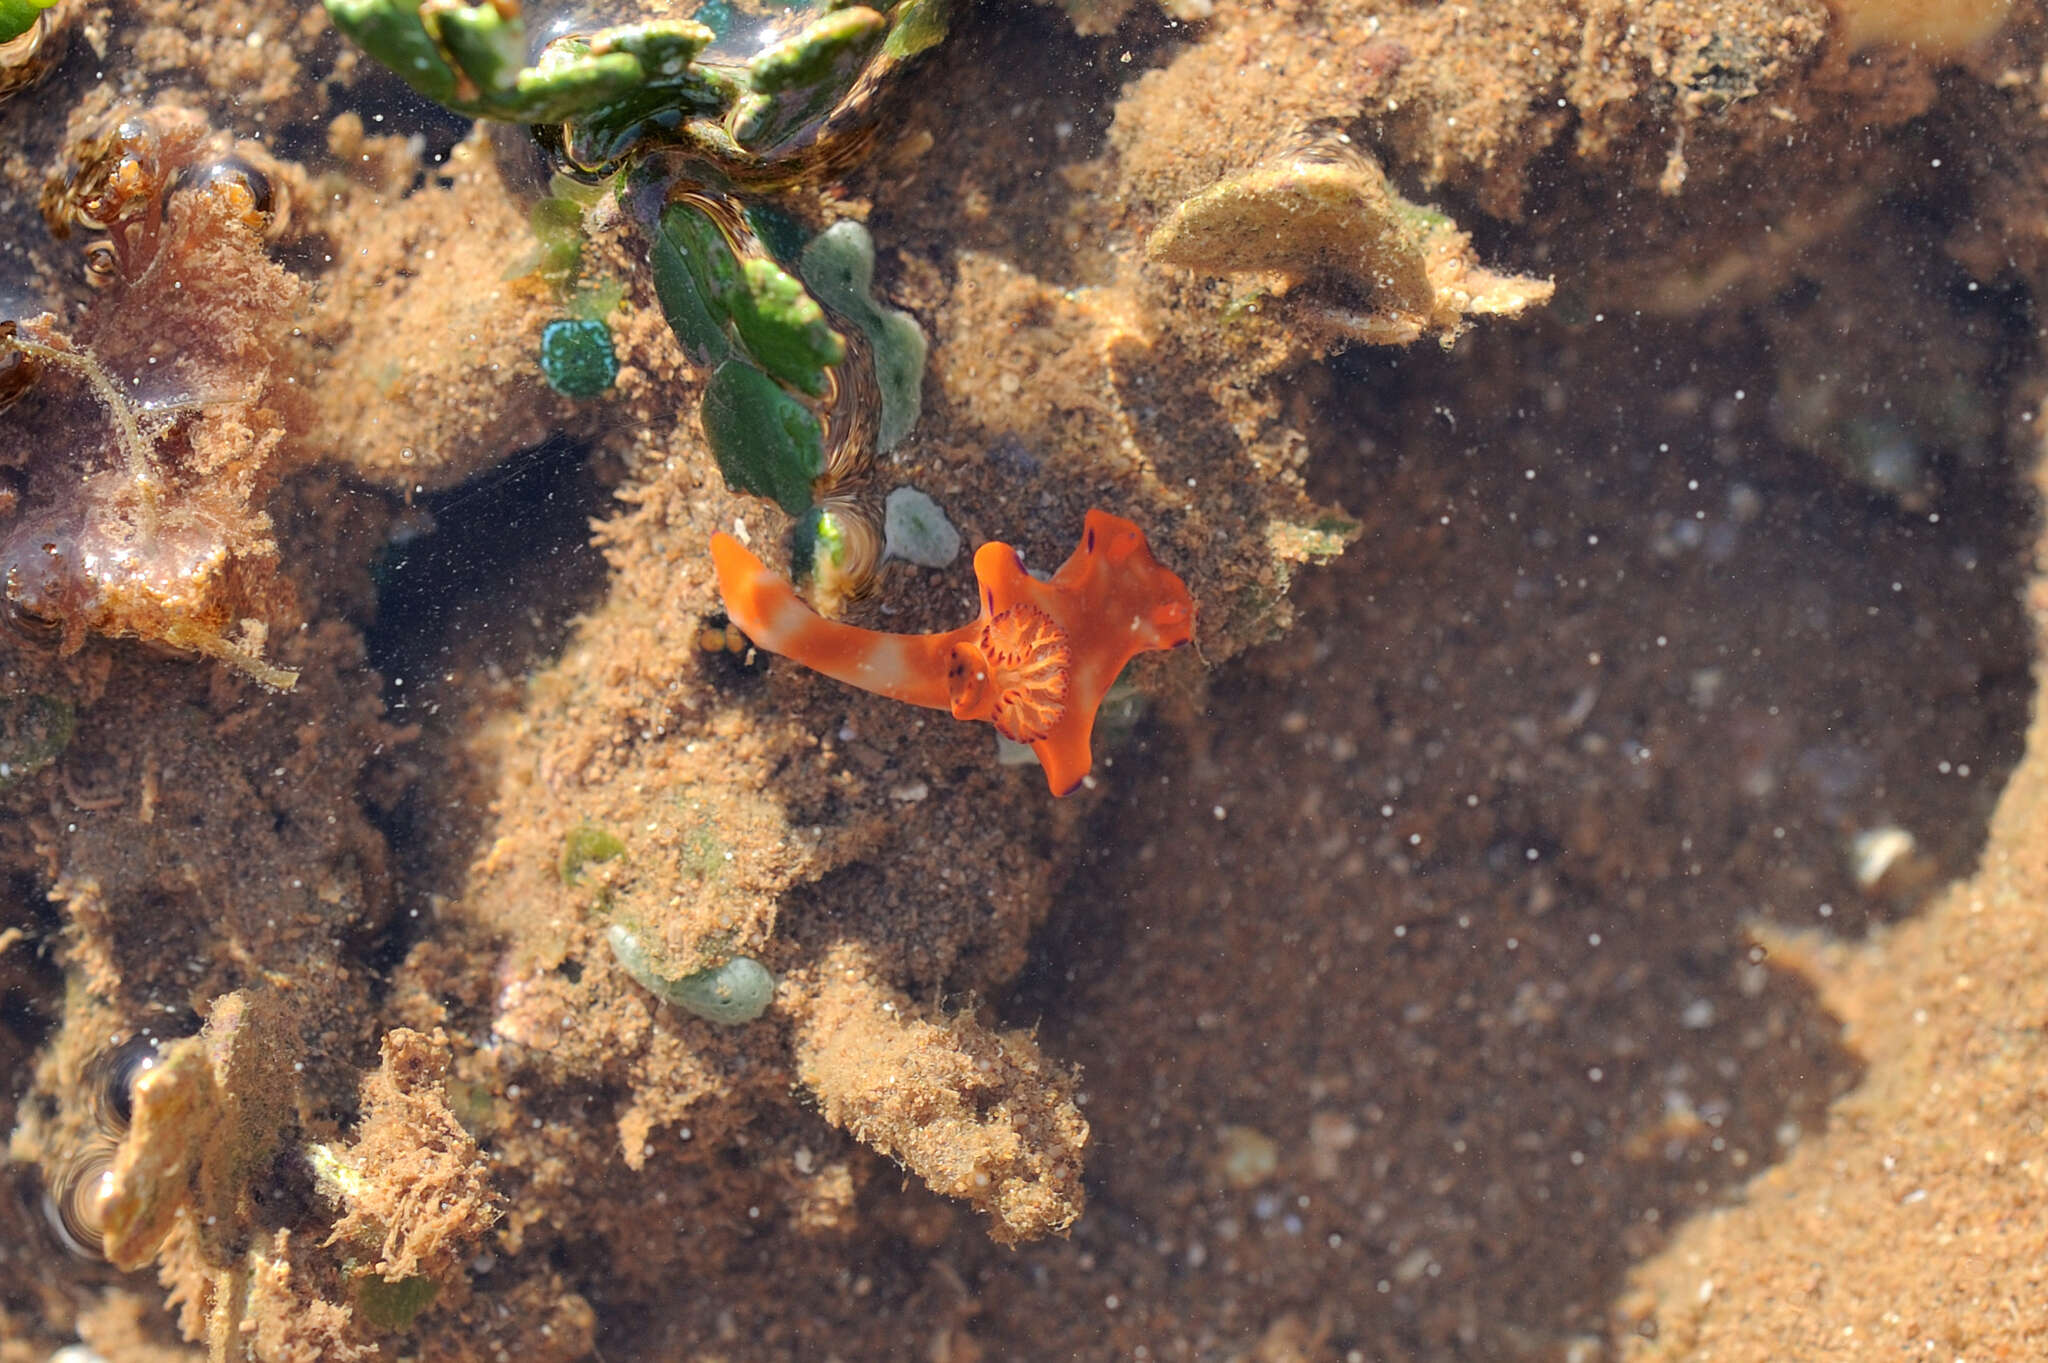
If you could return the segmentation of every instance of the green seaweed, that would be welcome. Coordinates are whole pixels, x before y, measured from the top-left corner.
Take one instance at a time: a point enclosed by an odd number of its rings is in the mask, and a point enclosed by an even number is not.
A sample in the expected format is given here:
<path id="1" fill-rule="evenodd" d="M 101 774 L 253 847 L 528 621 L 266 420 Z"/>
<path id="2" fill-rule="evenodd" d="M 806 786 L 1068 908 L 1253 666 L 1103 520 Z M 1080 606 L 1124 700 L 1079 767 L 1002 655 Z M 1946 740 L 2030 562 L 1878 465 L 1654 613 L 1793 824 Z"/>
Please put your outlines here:
<path id="1" fill-rule="evenodd" d="M 506 279 L 536 275 L 557 288 L 565 288 L 575 280 L 582 263 L 585 213 L 605 192 L 605 186 L 588 184 L 559 173 L 551 176 L 548 195 L 537 202 L 528 216 L 536 241 L 535 250 L 507 271 Z"/>
<path id="2" fill-rule="evenodd" d="M 57 0 L 0 0 L 0 43 L 10 42 L 28 31 L 36 22 L 41 12 L 53 6 Z"/>
<path id="3" fill-rule="evenodd" d="M 324 0 L 336 26 L 426 97 L 463 114 L 539 125 L 577 121 L 580 133 L 593 145 L 622 150 L 645 123 L 684 111 L 713 112 L 729 104 L 733 86 L 698 67 L 695 59 L 714 38 L 710 29 L 688 20 L 666 20 L 623 26 L 551 42 L 532 65 L 526 65 L 527 35 L 516 7 L 456 0 Z"/>
<path id="4" fill-rule="evenodd" d="M 948 0 L 902 0 L 892 13 L 891 30 L 883 48 L 884 56 L 897 60 L 906 60 L 938 45 L 946 36 L 948 29 Z"/>
<path id="5" fill-rule="evenodd" d="M 845 340 L 831 328 L 821 307 L 796 279 L 770 259 L 748 258 L 741 267 L 745 286 L 729 300 L 730 315 L 741 343 L 759 366 L 774 377 L 811 396 L 822 397 L 829 389 L 827 370 L 845 359 Z"/>
<path id="6" fill-rule="evenodd" d="M 625 284 L 616 278 L 607 278 L 579 287 L 568 300 L 571 315 L 582 320 L 604 321 L 622 305 L 625 295 Z"/>
<path id="7" fill-rule="evenodd" d="M 770 255 L 789 269 L 795 270 L 807 242 L 807 230 L 794 216 L 772 204 L 763 202 L 750 202 L 743 207 L 742 213 L 750 229 Z"/>
<path id="8" fill-rule="evenodd" d="M 658 300 L 673 331 L 698 363 L 716 363 L 738 348 L 762 370 L 793 388 L 815 397 L 828 391 L 827 369 L 844 361 L 845 341 L 829 324 L 822 309 L 797 279 L 767 257 L 740 259 L 717 225 L 699 207 L 680 201 L 662 209 L 650 257 Z"/>
<path id="9" fill-rule="evenodd" d="M 724 323 L 730 312 L 724 301 L 739 288 L 740 266 L 725 238 L 708 216 L 689 203 L 672 203 L 662 209 L 650 246 L 649 259 L 657 300 L 673 333 L 695 363 L 714 366 L 730 356 L 734 346 Z"/>
<path id="10" fill-rule="evenodd" d="M 503 0 L 323 0 L 336 26 L 425 96 L 462 114 L 532 124 L 561 125 L 560 150 L 574 167 L 598 170 L 617 164 L 647 140 L 687 145 L 729 165 L 756 166 L 783 147 L 806 147 L 805 132 L 839 121 L 842 132 L 858 125 L 867 110 L 862 91 L 880 85 L 887 73 L 937 44 L 946 34 L 948 0 L 904 0 L 885 15 L 874 8 L 834 1 L 806 28 L 745 60 L 714 47 L 718 27 L 731 23 L 729 5 L 705 5 L 696 18 L 631 23 L 555 38 L 527 65 L 528 35 L 518 7 Z M 0 19 L 26 27 L 45 0 L 0 0 Z"/>
<path id="11" fill-rule="evenodd" d="M 793 579 L 800 582 L 812 579 L 820 562 L 834 565 L 843 559 L 846 546 L 845 530 L 839 519 L 827 508 L 815 507 L 798 519 L 792 528 L 789 539 L 790 570 Z"/>
<path id="12" fill-rule="evenodd" d="M 812 484 L 825 468 L 823 433 L 818 417 L 757 367 L 735 357 L 718 366 L 707 386 L 700 411 L 706 438 L 730 488 L 772 500 L 793 516 L 802 515 L 813 503 Z"/>
<path id="13" fill-rule="evenodd" d="M 526 120 L 522 121 L 567 121 L 565 148 L 569 160 L 581 167 L 606 167 L 626 156 L 642 139 L 672 131 L 688 118 L 718 115 L 740 97 L 740 84 L 725 72 L 694 63 L 701 46 L 697 39 L 711 31 L 690 21 L 658 21 L 602 31 L 589 39 L 564 38 L 549 46 L 572 54 L 580 47 L 604 57 L 632 57 L 645 75 L 633 87 L 568 120 Z"/>
<path id="14" fill-rule="evenodd" d="M 854 6 L 825 14 L 798 33 L 760 53 L 748 65 L 745 78 L 748 91 L 734 110 L 730 123 L 731 136 L 742 147 L 773 146 L 824 115 L 844 98 L 870 57 L 881 47 L 889 31 L 889 21 L 872 9 Z"/>

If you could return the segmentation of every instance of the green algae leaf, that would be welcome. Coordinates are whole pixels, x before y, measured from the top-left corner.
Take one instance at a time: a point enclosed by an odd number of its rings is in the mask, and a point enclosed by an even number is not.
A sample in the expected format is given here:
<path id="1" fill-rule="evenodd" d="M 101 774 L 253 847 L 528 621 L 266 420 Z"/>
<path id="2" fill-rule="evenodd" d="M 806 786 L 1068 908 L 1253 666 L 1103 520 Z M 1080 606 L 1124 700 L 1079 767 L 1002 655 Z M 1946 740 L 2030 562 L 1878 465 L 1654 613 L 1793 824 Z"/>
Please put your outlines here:
<path id="1" fill-rule="evenodd" d="M 40 12 L 54 5 L 57 0 L 0 0 L 0 43 L 9 42 L 27 32 L 36 22 Z"/>
<path id="2" fill-rule="evenodd" d="M 572 281 L 580 269 L 582 259 L 584 206 L 567 197 L 551 196 L 537 201 L 529 215 L 529 225 L 535 237 L 535 246 L 528 256 L 510 268 L 504 277 L 509 280 L 536 274 L 552 287 L 562 288 Z"/>
<path id="3" fill-rule="evenodd" d="M 526 45 L 524 26 L 515 15 L 509 19 L 492 5 L 461 5 L 435 10 L 435 32 L 456 68 L 479 87 L 481 104 L 490 105 L 514 93 L 525 63 Z"/>
<path id="4" fill-rule="evenodd" d="M 749 259 L 742 263 L 715 223 L 693 204 L 679 202 L 663 208 L 650 252 L 656 294 L 671 329 L 696 362 L 715 365 L 730 356 L 736 344 L 754 363 L 801 392 L 821 397 L 829 387 L 825 369 L 844 361 L 846 344 L 799 281 L 769 259 Z"/>
<path id="5" fill-rule="evenodd" d="M 657 298 L 671 330 L 696 363 L 713 366 L 729 357 L 733 348 L 725 326 L 731 295 L 739 290 L 739 265 L 726 241 L 711 220 L 691 205 L 679 203 L 663 208 L 648 256 Z"/>
<path id="6" fill-rule="evenodd" d="M 585 166 L 615 161 L 651 125 L 673 126 L 687 116 L 722 112 L 741 93 L 737 80 L 696 66 L 696 57 L 713 38 L 709 28 L 689 20 L 650 21 L 561 38 L 549 44 L 531 66 L 526 64 L 527 32 L 515 6 L 457 0 L 323 0 L 337 27 L 427 97 L 466 115 L 534 124 L 567 124 L 571 156 Z M 40 0 L 0 0 L 0 5 L 36 4 Z"/>
<path id="7" fill-rule="evenodd" d="M 626 54 L 595 54 L 582 40 L 569 40 L 550 45 L 537 65 L 519 70 L 511 88 L 484 102 L 481 115 L 515 122 L 538 123 L 566 122 L 624 98 L 642 84 L 643 73 L 638 62 Z"/>
<path id="8" fill-rule="evenodd" d="M 714 372 L 703 397 L 701 415 L 706 437 L 728 485 L 735 490 L 773 500 L 792 516 L 800 516 L 812 506 L 812 483 L 824 470 L 823 432 L 817 417 L 760 369 L 739 359 L 729 359 Z"/>
<path id="9" fill-rule="evenodd" d="M 811 396 L 823 396 L 829 388 L 826 369 L 845 360 L 845 340 L 830 326 L 821 307 L 797 279 L 770 260 L 751 257 L 741 265 L 745 286 L 732 300 L 731 314 L 742 346 L 764 370 Z"/>
<path id="10" fill-rule="evenodd" d="M 748 65 L 745 81 L 749 93 L 734 110 L 730 130 L 737 143 L 747 147 L 773 146 L 825 114 L 845 96 L 888 32 L 888 21 L 873 8 L 853 6 L 824 15 L 803 30 L 759 54 Z"/>
<path id="11" fill-rule="evenodd" d="M 325 0 L 325 7 L 337 28 L 426 97 L 449 107 L 457 107 L 458 74 L 441 53 L 440 47 L 421 19 L 417 3 L 400 0 Z M 20 0 L 0 0 L 2 4 Z"/>
<path id="12" fill-rule="evenodd" d="M 787 212 L 768 203 L 752 201 L 742 206 L 742 213 L 751 229 L 771 256 L 788 268 L 794 268 L 806 245 L 806 233 L 801 223 Z"/>
<path id="13" fill-rule="evenodd" d="M 917 55 L 935 46 L 945 38 L 948 30 L 948 0 L 904 0 L 893 10 L 891 31 L 883 47 L 884 56 L 897 60 L 904 60 Z"/>
<path id="14" fill-rule="evenodd" d="M 820 233 L 803 252 L 801 271 L 805 282 L 820 300 L 853 323 L 868 342 L 881 399 L 876 442 L 877 453 L 891 451 L 913 428 L 921 410 L 921 389 L 928 344 L 916 322 L 906 313 L 880 304 L 873 296 L 874 245 L 865 226 L 847 219 Z"/>
<path id="15" fill-rule="evenodd" d="M 623 53 L 634 57 L 646 73 L 650 88 L 658 86 L 667 90 L 693 89 L 691 68 L 702 51 L 716 39 L 712 30 L 702 23 L 686 19 L 648 21 L 602 30 L 593 42 L 596 49 L 605 53 Z"/>
<path id="16" fill-rule="evenodd" d="M 756 93 L 773 94 L 815 88 L 823 84 L 849 80 L 848 69 L 856 71 L 888 28 L 887 20 L 871 8 L 855 6 L 826 14 L 797 33 L 760 53 L 747 65 L 748 84 Z"/>
<path id="17" fill-rule="evenodd" d="M 646 134 L 677 128 L 686 118 L 716 114 L 728 108 L 741 94 L 740 84 L 728 74 L 696 64 L 696 57 L 713 38 L 711 30 L 691 20 L 661 20 L 622 26 L 597 33 L 586 46 L 595 59 L 607 61 L 631 59 L 637 75 L 631 87 L 574 115 L 566 133 L 570 159 L 585 167 L 607 165 L 619 159 Z M 551 52 L 569 40 L 558 40 Z"/>
<path id="18" fill-rule="evenodd" d="M 606 278 L 580 286 L 569 298 L 570 314 L 579 319 L 591 321 L 604 321 L 623 305 L 625 294 L 625 283 L 617 278 Z"/>

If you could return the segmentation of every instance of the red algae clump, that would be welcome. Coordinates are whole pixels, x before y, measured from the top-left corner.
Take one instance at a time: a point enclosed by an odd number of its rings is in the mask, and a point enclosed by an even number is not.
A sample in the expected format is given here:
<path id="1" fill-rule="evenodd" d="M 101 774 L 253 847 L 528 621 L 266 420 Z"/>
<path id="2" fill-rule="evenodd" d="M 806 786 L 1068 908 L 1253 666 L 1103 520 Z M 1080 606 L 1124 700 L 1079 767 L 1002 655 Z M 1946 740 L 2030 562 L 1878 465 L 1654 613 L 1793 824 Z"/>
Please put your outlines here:
<path id="1" fill-rule="evenodd" d="M 16 625 L 51 637 L 62 654 L 76 652 L 89 634 L 132 637 L 216 657 L 270 687 L 289 688 L 296 674 L 263 659 L 271 628 L 293 622 L 292 592 L 281 577 L 266 501 L 282 469 L 285 434 L 276 405 L 286 402 L 273 356 L 306 292 L 303 282 L 266 255 L 269 189 L 253 166 L 218 174 L 227 146 L 190 113 L 126 117 L 113 132 L 84 142 L 68 172 L 50 182 L 43 210 L 60 237 L 78 228 L 100 233 L 84 249 L 95 301 L 69 324 L 49 315 L 23 321 L 0 345 L 39 371 L 0 430 L 0 469 L 11 477 L 6 518 L 0 521 L 0 589 Z"/>

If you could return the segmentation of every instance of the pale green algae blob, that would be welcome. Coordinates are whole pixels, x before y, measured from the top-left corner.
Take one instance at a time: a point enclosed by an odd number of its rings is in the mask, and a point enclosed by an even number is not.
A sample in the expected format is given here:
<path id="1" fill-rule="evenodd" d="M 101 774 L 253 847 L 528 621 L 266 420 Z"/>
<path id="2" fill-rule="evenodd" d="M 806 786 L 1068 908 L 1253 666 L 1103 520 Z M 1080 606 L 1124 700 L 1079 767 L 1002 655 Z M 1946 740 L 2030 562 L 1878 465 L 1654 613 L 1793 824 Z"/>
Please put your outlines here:
<path id="1" fill-rule="evenodd" d="M 921 388 L 928 344 L 916 322 L 905 312 L 878 304 L 872 293 L 875 253 L 872 236 L 862 224 L 846 219 L 823 231 L 804 250 L 799 271 L 816 298 L 854 324 L 868 341 L 882 404 L 875 445 L 879 454 L 893 449 L 915 426 L 921 407 Z"/>
<path id="2" fill-rule="evenodd" d="M 58 698 L 31 693 L 0 699 L 0 791 L 50 766 L 71 742 L 76 730 L 76 711 L 70 703 Z"/>
<path id="3" fill-rule="evenodd" d="M 426 1275 L 414 1275 L 392 1282 L 372 1271 L 355 1280 L 355 1301 L 365 1318 L 379 1329 L 395 1332 L 409 1330 L 419 1313 L 434 1301 L 438 1294 L 439 1284 Z"/>
<path id="4" fill-rule="evenodd" d="M 634 930 L 616 922 L 607 928 L 606 939 L 623 970 L 636 982 L 660 998 L 706 1020 L 724 1025 L 735 1025 L 755 1020 L 767 1010 L 775 990 L 775 978 L 761 963 L 749 957 L 735 956 L 721 965 L 678 977 L 664 973 L 661 964 Z"/>
<path id="5" fill-rule="evenodd" d="M 609 861 L 622 856 L 626 850 L 624 842 L 615 834 L 596 825 L 585 823 L 575 827 L 565 835 L 558 865 L 559 876 L 565 885 L 574 885 L 580 880 L 583 867 L 589 863 Z"/>
<path id="6" fill-rule="evenodd" d="M 602 320 L 571 318 L 551 322 L 541 332 L 540 367 L 549 386 L 561 395 L 581 399 L 596 398 L 610 389 L 617 378 L 618 364 L 609 329 Z"/>

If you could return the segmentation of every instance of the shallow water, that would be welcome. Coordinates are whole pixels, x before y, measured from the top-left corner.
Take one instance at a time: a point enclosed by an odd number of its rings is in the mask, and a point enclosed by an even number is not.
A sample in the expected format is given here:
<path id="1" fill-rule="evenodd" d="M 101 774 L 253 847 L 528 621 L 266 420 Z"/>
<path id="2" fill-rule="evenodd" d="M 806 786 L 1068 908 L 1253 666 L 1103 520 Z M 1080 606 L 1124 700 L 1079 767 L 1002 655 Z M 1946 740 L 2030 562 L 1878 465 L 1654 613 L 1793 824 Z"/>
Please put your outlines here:
<path id="1" fill-rule="evenodd" d="M 478 137 L 292 0 L 131 7 L 59 0 L 67 56 L 0 109 L 0 313 L 21 340 L 0 413 L 0 1115 L 16 1197 L 0 1199 L 0 1358 L 1311 1359 L 1858 1357 L 1863 1346 L 2020 1358 L 2039 1337 L 1915 1266 L 1968 1259 L 1983 1302 L 2028 1279 L 2039 1050 L 2031 719 L 2037 406 L 2035 32 L 1856 52 L 1818 4 L 1614 25 L 1559 5 L 961 5 L 943 44 L 849 94 L 870 128 L 820 152 L 784 125 L 842 118 L 779 87 L 760 149 L 658 115 L 602 174 L 549 179 L 564 138 L 507 122 Z M 1142 653 L 1094 722 L 1090 775 L 1064 799 L 936 673 L 925 710 L 820 677 L 713 577 L 710 537 L 731 533 L 855 630 L 933 634 L 996 611 L 977 545 L 1014 544 L 1046 610 L 1022 663 L 980 634 L 974 663 L 1037 678 L 1171 620 L 1165 577 L 1090 617 L 1077 574 L 1138 571 L 1090 539 L 1095 508 L 1128 519 L 1197 604 L 1194 647 Z M 886 493 L 915 487 L 967 545 L 952 562 L 871 564 Z M 874 239 L 871 309 L 816 283 L 803 243 L 848 218 Z M 542 334 L 600 323 L 611 364 L 543 371 Z M 1065 679 L 997 716 L 1036 741 L 1086 689 Z M 648 10 L 535 7 L 525 45 Z M 894 367 L 919 377 L 910 435 L 877 439 Z M 1165 223 L 1203 239 L 1199 270 L 1147 255 Z M 688 1002 L 742 978 L 746 1008 Z"/>

